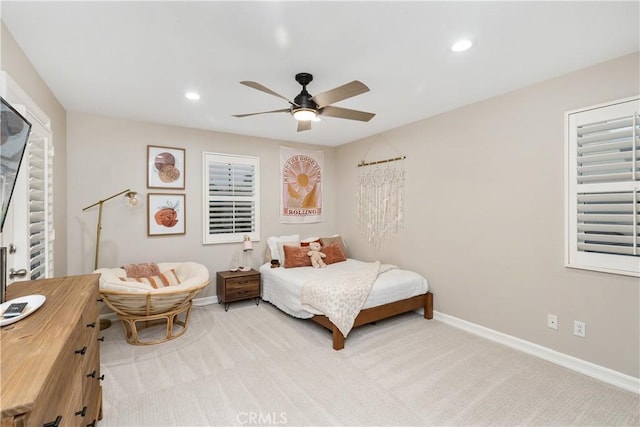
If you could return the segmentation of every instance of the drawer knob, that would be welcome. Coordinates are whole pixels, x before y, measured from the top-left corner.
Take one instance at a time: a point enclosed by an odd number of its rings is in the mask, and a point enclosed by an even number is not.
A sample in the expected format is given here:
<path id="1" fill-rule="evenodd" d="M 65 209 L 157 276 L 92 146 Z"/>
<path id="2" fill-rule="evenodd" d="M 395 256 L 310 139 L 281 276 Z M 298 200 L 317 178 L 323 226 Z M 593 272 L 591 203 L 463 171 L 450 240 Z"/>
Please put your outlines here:
<path id="1" fill-rule="evenodd" d="M 55 420 L 51 422 L 43 424 L 43 427 L 59 427 L 60 423 L 62 419 L 62 416 L 58 415 Z"/>
<path id="2" fill-rule="evenodd" d="M 95 369 L 94 371 L 89 374 L 86 375 L 88 379 L 89 378 L 95 378 L 97 372 L 96 371 Z"/>
<path id="3" fill-rule="evenodd" d="M 90 328 L 95 328 L 96 326 L 96 322 L 92 322 L 92 323 L 85 325 Z"/>
<path id="4" fill-rule="evenodd" d="M 99 338 L 98 337 L 97 341 L 101 341 L 104 342 L 104 338 L 106 337 L 103 336 Z"/>
<path id="5" fill-rule="evenodd" d="M 94 419 L 91 423 L 87 424 L 87 427 L 96 427 L 96 420 Z"/>
<path id="6" fill-rule="evenodd" d="M 75 354 L 79 354 L 84 355 L 86 352 L 87 348 L 85 345 L 83 348 L 75 351 Z"/>
<path id="7" fill-rule="evenodd" d="M 75 413 L 76 416 L 79 416 L 84 417 L 86 414 L 87 408 L 85 405 L 82 410 Z"/>
<path id="8" fill-rule="evenodd" d="M 102 380 L 100 381 L 104 380 L 104 374 L 102 375 L 99 377 L 98 376 L 98 380 Z"/>

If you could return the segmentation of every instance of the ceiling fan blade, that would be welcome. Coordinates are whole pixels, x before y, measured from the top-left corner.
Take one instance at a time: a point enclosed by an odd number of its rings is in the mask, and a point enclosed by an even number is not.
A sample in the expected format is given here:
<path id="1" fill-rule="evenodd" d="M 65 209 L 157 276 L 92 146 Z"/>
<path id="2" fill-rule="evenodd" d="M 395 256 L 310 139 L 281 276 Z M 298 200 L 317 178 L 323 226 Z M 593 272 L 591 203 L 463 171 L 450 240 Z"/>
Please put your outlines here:
<path id="1" fill-rule="evenodd" d="M 311 99 L 317 104 L 320 109 L 328 105 L 366 92 L 370 90 L 363 82 L 355 80 L 351 82 L 327 91 L 314 96 Z"/>
<path id="2" fill-rule="evenodd" d="M 286 112 L 290 112 L 290 109 L 288 108 L 286 109 L 273 110 L 269 111 L 261 112 L 242 114 L 238 114 L 232 116 L 234 117 L 244 117 L 261 114 L 272 113 Z"/>
<path id="3" fill-rule="evenodd" d="M 250 81 L 241 81 L 240 84 L 262 91 L 285 100 L 291 104 L 295 105 L 297 105 L 287 98 L 256 82 Z"/>
<path id="4" fill-rule="evenodd" d="M 298 121 L 297 130 L 297 132 L 311 130 L 311 121 Z"/>
<path id="5" fill-rule="evenodd" d="M 323 116 L 353 120 L 355 120 L 367 122 L 372 119 L 375 115 L 375 113 L 372 113 L 355 110 L 332 106 L 327 106 L 322 109 L 321 114 Z"/>

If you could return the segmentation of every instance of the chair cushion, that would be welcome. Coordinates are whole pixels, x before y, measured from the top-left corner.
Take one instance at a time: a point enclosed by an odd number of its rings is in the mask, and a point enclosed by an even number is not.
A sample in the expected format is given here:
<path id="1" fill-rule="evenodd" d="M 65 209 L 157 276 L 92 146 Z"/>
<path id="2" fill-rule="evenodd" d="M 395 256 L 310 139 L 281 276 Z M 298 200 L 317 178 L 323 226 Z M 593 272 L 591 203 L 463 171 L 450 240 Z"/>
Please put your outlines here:
<path id="1" fill-rule="evenodd" d="M 180 262 L 176 263 L 158 263 L 159 270 L 163 273 L 174 269 L 177 277 L 180 283 L 174 285 L 155 288 L 148 283 L 137 282 L 135 278 L 127 278 L 125 270 L 121 268 L 101 268 L 94 272 L 100 274 L 100 289 L 124 292 L 141 293 L 146 293 L 150 292 L 154 294 L 167 292 L 171 293 L 178 289 L 183 289 L 186 291 L 191 288 L 197 288 L 209 281 L 209 271 L 204 265 L 193 262 Z"/>

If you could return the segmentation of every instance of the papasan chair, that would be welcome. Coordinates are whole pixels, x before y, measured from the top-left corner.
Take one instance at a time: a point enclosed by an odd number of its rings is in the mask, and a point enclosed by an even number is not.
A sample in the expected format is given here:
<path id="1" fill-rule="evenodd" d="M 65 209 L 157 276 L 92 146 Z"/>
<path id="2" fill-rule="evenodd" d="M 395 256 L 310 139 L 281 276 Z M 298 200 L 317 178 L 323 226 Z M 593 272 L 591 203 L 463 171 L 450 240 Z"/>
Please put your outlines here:
<path id="1" fill-rule="evenodd" d="M 146 345 L 157 344 L 177 338 L 186 332 L 193 298 L 210 283 L 209 272 L 205 266 L 194 262 L 182 262 L 178 263 L 157 263 L 161 275 L 139 278 L 128 278 L 124 268 L 101 268 L 94 272 L 100 274 L 100 292 L 106 305 L 115 311 L 122 323 L 127 342 L 136 345 Z M 149 327 L 166 324 L 166 332 L 161 338 L 157 338 L 157 334 L 150 339 L 140 337 L 140 331 Z"/>

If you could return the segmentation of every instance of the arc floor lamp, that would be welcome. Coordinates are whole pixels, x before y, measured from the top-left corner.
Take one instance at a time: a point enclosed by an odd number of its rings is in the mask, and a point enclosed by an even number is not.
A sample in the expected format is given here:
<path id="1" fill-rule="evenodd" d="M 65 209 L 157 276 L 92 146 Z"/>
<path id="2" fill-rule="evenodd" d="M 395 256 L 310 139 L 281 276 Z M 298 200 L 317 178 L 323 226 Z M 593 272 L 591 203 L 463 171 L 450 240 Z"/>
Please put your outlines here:
<path id="1" fill-rule="evenodd" d="M 138 193 L 129 189 L 127 189 L 99 201 L 84 208 L 83 207 L 83 212 L 95 206 L 99 206 L 97 227 L 96 234 L 96 240 L 94 264 L 94 271 L 98 269 L 100 238 L 102 226 L 102 217 L 103 205 L 104 203 L 121 195 L 124 195 L 123 202 L 124 200 L 125 205 L 132 207 L 139 205 L 141 201 L 141 199 Z M 108 328 L 112 322 L 107 319 L 101 319 L 100 324 L 100 329 L 102 330 Z"/>
<path id="2" fill-rule="evenodd" d="M 96 240 L 94 264 L 94 270 L 98 269 L 100 238 L 102 226 L 102 212 L 104 203 L 120 195 L 124 195 L 124 203 L 127 205 L 132 207 L 140 204 L 140 197 L 138 193 L 129 189 L 120 192 L 99 201 L 82 209 L 85 211 L 95 206 L 99 206 L 98 218 L 96 236 Z"/>

